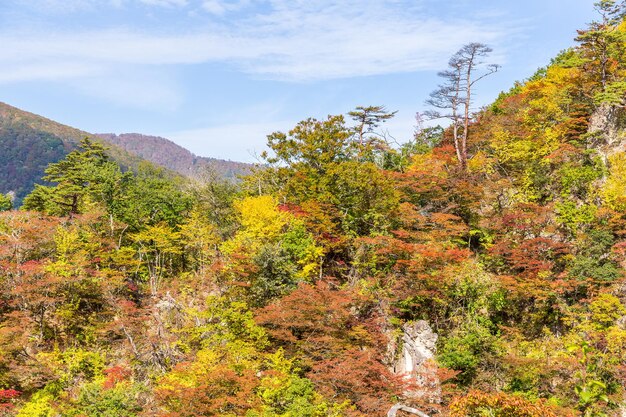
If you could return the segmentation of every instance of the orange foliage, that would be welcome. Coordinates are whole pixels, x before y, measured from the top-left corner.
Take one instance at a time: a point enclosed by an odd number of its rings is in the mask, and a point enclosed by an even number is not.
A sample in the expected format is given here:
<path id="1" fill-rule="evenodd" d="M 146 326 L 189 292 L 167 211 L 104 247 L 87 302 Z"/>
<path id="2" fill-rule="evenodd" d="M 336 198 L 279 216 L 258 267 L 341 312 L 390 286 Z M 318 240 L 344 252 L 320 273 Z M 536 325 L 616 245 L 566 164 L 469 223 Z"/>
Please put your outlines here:
<path id="1" fill-rule="evenodd" d="M 359 411 L 368 415 L 379 415 L 389 408 L 393 396 L 401 395 L 403 382 L 401 378 L 392 374 L 383 363 L 387 340 L 381 331 L 381 325 L 376 315 L 363 308 L 363 299 L 350 291 L 333 289 L 328 283 L 318 282 L 316 286 L 301 284 L 298 289 L 260 311 L 257 317 L 258 323 L 266 327 L 276 346 L 282 347 L 289 355 L 299 357 L 308 372 L 307 377 L 313 381 L 320 392 L 331 398 L 349 400 L 356 405 Z"/>
<path id="2" fill-rule="evenodd" d="M 501 392 L 495 393 L 486 393 L 478 391 L 472 391 L 463 397 L 458 398 L 453 401 L 450 406 L 450 417 L 481 417 L 487 414 L 494 417 L 556 417 L 564 414 L 556 414 L 555 409 L 541 402 L 533 403 L 520 397 L 505 394 Z"/>
<path id="3" fill-rule="evenodd" d="M 219 367 L 203 374 L 203 380 L 200 385 L 188 386 L 182 382 L 172 383 L 166 388 L 162 387 L 156 389 L 155 395 L 158 401 L 170 411 L 159 414 L 160 417 L 203 417 L 229 415 L 245 415 L 246 411 L 256 406 L 259 398 L 254 393 L 258 383 L 254 370 L 248 369 L 238 373 L 225 367 Z M 181 363 L 175 369 L 184 370 L 186 363 Z"/>

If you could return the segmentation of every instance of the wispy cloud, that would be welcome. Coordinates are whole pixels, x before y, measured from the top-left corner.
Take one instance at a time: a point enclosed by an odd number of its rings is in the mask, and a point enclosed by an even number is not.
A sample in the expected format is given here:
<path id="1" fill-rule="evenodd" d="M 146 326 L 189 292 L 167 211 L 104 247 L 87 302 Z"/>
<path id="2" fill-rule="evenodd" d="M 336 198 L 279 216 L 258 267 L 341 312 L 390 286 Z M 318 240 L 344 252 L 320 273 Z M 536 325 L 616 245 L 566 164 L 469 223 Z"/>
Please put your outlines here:
<path id="1" fill-rule="evenodd" d="M 82 77 L 85 81 L 123 76 L 118 69 L 122 67 L 138 67 L 145 71 L 166 72 L 179 65 L 213 63 L 224 64 L 255 77 L 298 82 L 438 69 L 445 65 L 448 56 L 467 41 L 479 41 L 492 44 L 512 33 L 511 22 L 505 27 L 499 23 L 500 19 L 465 19 L 458 17 L 431 16 L 419 7 L 420 1 L 402 0 L 319 0 L 315 1 L 291 0 L 34 0 L 50 7 L 81 8 L 110 6 L 127 7 L 132 4 L 147 7 L 179 9 L 181 19 L 189 19 L 189 27 L 183 31 L 170 27 L 154 29 L 132 29 L 128 24 L 95 30 L 73 28 L 65 30 L 59 26 L 39 31 L 24 27 L 19 35 L 0 31 L 3 61 L 0 71 L 0 83 L 37 80 L 72 81 Z M 195 20 L 188 16 L 194 14 L 205 13 Z"/>
<path id="2" fill-rule="evenodd" d="M 158 6 L 165 7 L 186 6 L 189 2 L 187 0 L 138 0 L 142 3 L 148 5 Z"/>
<path id="3" fill-rule="evenodd" d="M 183 95 L 178 87 L 177 83 L 167 77 L 143 71 L 122 71 L 124 73 L 108 73 L 98 76 L 76 78 L 68 83 L 69 87 L 81 94 L 98 97 L 111 103 L 128 107 L 164 112 L 172 111 L 178 108 L 183 102 Z"/>
<path id="4" fill-rule="evenodd" d="M 252 5 L 252 0 L 229 0 L 231 1 L 223 0 L 202 0 L 202 6 L 203 10 L 213 15 L 222 16 L 228 13 L 239 11 L 243 9 Z"/>
<path id="5" fill-rule="evenodd" d="M 405 2 L 347 1 L 337 2 L 324 0 L 310 3 L 297 0 L 271 0 L 271 11 L 240 19 L 234 19 L 227 25 L 215 25 L 196 29 L 190 34 L 163 35 L 117 28 L 101 31 L 89 31 L 66 33 L 60 30 L 56 34 L 42 33 L 24 33 L 18 37 L 0 33 L 0 39 L 3 49 L 5 71 L 14 72 L 18 69 L 38 63 L 55 65 L 62 58 L 65 66 L 72 63 L 164 65 L 193 64 L 208 62 L 228 62 L 246 72 L 272 78 L 299 81 L 425 70 L 440 67 L 450 52 L 469 40 L 494 43 L 509 30 L 493 22 L 435 18 L 422 15 L 419 9 L 406 8 Z M 203 5 L 218 14 L 233 8 L 244 7 L 248 2 L 226 2 L 222 0 L 204 1 Z M 140 0 L 155 5 L 184 5 L 188 0 Z M 24 74 L 25 80 L 35 75 L 31 70 Z M 69 71 L 68 76 L 76 77 L 75 71 Z M 6 75 L 0 73 L 0 79 L 7 79 Z"/>

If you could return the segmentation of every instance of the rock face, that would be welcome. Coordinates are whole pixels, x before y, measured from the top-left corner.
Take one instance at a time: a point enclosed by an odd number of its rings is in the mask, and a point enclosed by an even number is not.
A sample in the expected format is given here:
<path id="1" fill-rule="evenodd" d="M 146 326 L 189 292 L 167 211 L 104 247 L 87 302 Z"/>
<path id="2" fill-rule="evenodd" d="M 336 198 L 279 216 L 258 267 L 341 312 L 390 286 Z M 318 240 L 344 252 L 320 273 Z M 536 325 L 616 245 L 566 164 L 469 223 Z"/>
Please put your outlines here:
<path id="1" fill-rule="evenodd" d="M 426 321 L 421 320 L 414 322 L 407 323 L 403 326 L 402 347 L 401 351 L 397 357 L 393 367 L 394 373 L 403 375 L 407 378 L 413 379 L 416 389 L 406 393 L 410 397 L 427 399 L 429 401 L 440 402 L 440 385 L 436 370 L 437 368 L 434 359 L 438 336 L 431 328 Z"/>
<path id="2" fill-rule="evenodd" d="M 626 112 L 624 108 L 607 105 L 601 105 L 592 115 L 590 119 L 588 131 L 591 137 L 589 146 L 597 150 L 603 158 L 605 164 L 608 165 L 609 157 L 619 152 L 626 152 Z M 626 329 L 626 316 L 622 316 L 617 321 L 617 326 L 622 329 Z M 620 406 L 619 411 L 621 417 L 626 417 L 626 398 Z M 623 287 L 621 291 L 626 292 L 626 287 Z"/>
<path id="3" fill-rule="evenodd" d="M 590 136 L 589 147 L 596 149 L 602 156 L 606 162 L 610 156 L 618 152 L 622 152 L 626 151 L 626 113 L 624 109 L 608 105 L 601 105 L 592 115 L 589 121 L 589 126 L 588 131 Z"/>
<path id="4" fill-rule="evenodd" d="M 402 347 L 402 351 L 393 370 L 397 373 L 405 373 L 410 374 L 414 373 L 428 360 L 434 358 L 436 344 L 438 337 L 432 330 L 426 321 L 421 320 L 416 322 L 407 323 L 403 326 Z"/>

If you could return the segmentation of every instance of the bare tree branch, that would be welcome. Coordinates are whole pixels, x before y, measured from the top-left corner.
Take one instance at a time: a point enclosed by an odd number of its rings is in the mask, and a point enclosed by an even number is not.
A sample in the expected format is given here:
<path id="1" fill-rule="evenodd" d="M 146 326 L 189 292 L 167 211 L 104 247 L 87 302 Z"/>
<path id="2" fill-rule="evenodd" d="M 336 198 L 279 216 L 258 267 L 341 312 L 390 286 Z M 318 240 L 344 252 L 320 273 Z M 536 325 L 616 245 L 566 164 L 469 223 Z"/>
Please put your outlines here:
<path id="1" fill-rule="evenodd" d="M 482 43 L 470 43 L 465 45 L 456 53 L 450 59 L 447 70 L 439 72 L 438 75 L 446 81 L 430 94 L 430 98 L 425 103 L 435 109 L 423 113 L 431 119 L 448 118 L 451 122 L 454 146 L 461 170 L 466 170 L 468 157 L 467 145 L 469 135 L 470 111 L 474 84 L 486 77 L 498 71 L 499 65 L 492 64 L 487 66 L 487 72 L 475 78 L 475 70 L 484 63 L 480 59 L 487 56 L 493 50 Z"/>

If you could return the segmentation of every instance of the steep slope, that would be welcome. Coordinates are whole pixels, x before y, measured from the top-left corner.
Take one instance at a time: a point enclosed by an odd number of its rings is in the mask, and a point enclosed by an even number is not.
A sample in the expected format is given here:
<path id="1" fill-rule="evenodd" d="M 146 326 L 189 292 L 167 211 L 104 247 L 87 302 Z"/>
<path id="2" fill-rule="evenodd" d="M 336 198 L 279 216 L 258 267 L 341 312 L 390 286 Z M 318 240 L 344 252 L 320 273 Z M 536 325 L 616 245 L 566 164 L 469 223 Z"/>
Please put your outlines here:
<path id="1" fill-rule="evenodd" d="M 117 135 L 113 134 L 98 134 L 97 136 L 110 143 L 120 147 L 130 153 L 186 176 L 195 176 L 210 167 L 226 178 L 234 178 L 238 175 L 244 174 L 249 172 L 251 165 L 233 161 L 197 156 L 186 149 L 165 138 L 134 133 Z"/>
<path id="2" fill-rule="evenodd" d="M 301 121 L 289 133 L 272 135 L 267 143 L 275 163 L 254 176 L 258 191 L 216 182 L 188 191 L 178 183 L 149 170 L 128 176 L 107 168 L 96 154 L 77 156 L 59 169 L 58 190 L 42 191 L 31 212 L 0 211 L 0 413 L 4 416 L 243 416 L 362 417 L 390 415 L 415 408 L 430 416 L 587 417 L 620 417 L 626 414 L 626 23 L 626 6 L 608 0 L 596 4 L 606 13 L 590 41 L 567 50 L 530 78 L 516 84 L 462 128 L 469 145 L 467 162 L 460 158 L 451 127 L 423 146 L 424 131 L 401 149 L 373 146 L 377 133 L 367 131 L 362 142 L 354 140 L 356 130 L 340 115 Z M 57 217 L 59 206 L 69 206 L 57 196 L 72 198 L 68 215 Z M 62 178 L 76 171 L 83 176 L 73 183 Z M 620 19 L 614 23 L 605 19 L 615 13 Z"/>
<path id="3" fill-rule="evenodd" d="M 85 137 L 94 137 L 89 133 L 64 125 L 38 115 L 24 111 L 4 103 L 0 103 L 0 168 L 0 193 L 14 192 L 18 204 L 25 195 L 29 193 L 42 176 L 48 164 L 59 160 L 76 148 L 80 140 Z M 134 167 L 140 162 L 140 158 L 132 155 L 119 147 L 107 145 L 109 155 L 117 162 L 124 167 Z"/>
<path id="4" fill-rule="evenodd" d="M 116 135 L 112 134 L 95 135 L 54 121 L 0 102 L 0 194 L 13 193 L 16 200 L 16 205 L 20 204 L 23 197 L 31 191 L 36 183 L 42 183 L 41 179 L 48 164 L 58 161 L 77 147 L 82 138 L 89 137 L 106 145 L 111 158 L 125 168 L 134 168 L 144 159 L 174 172 L 187 176 L 193 176 L 210 167 L 225 178 L 234 178 L 249 171 L 250 165 L 231 161 L 200 157 L 164 138 L 133 134 Z"/>

